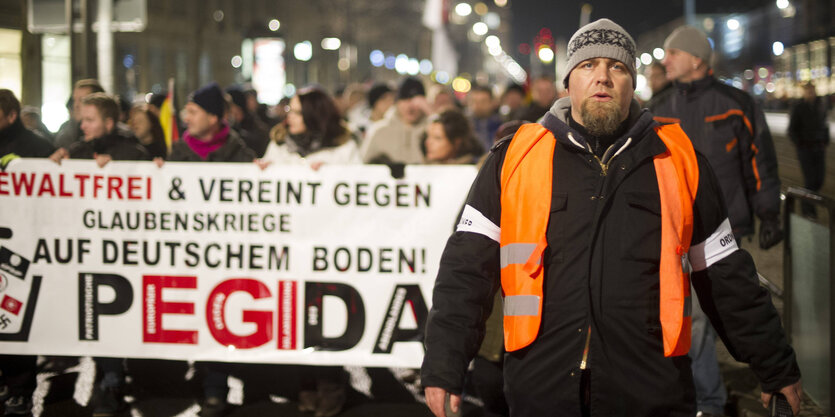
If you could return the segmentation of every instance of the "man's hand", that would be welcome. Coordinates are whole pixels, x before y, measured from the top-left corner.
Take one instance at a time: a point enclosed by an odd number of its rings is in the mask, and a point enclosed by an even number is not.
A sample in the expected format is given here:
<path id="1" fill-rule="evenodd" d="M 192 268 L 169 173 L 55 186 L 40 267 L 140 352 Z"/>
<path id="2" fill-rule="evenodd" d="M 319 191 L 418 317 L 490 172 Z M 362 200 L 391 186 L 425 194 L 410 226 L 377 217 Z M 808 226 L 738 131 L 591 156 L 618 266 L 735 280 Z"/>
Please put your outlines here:
<path id="1" fill-rule="evenodd" d="M 165 160 L 161 157 L 158 156 L 153 158 L 153 162 L 155 163 L 158 168 L 162 168 L 163 164 L 164 166 Z"/>
<path id="2" fill-rule="evenodd" d="M 94 154 L 94 158 L 97 164 L 100 168 L 102 168 L 113 159 L 111 157 L 109 154 Z"/>
<path id="3" fill-rule="evenodd" d="M 783 240 L 783 233 L 780 226 L 779 220 L 776 218 L 765 219 L 761 221 L 759 237 L 759 245 L 762 250 L 769 249 Z"/>
<path id="4" fill-rule="evenodd" d="M 436 417 L 447 417 L 445 411 L 445 399 L 448 393 L 443 388 L 435 387 L 425 387 L 425 397 L 427 405 Z M 450 410 L 458 414 L 461 401 L 461 396 L 452 394 L 450 396 Z"/>
<path id="5" fill-rule="evenodd" d="M 271 162 L 263 159 L 257 158 L 253 160 L 254 164 L 258 166 L 261 170 L 264 170 L 271 165 Z"/>
<path id="6" fill-rule="evenodd" d="M 790 405 L 795 416 L 799 415 L 800 409 L 800 405 L 803 392 L 801 382 L 801 380 L 791 385 L 784 387 L 779 390 L 786 398 Z M 762 392 L 761 398 L 764 408 L 768 408 L 773 393 Z"/>
<path id="7" fill-rule="evenodd" d="M 49 156 L 49 159 L 56 163 L 60 165 L 62 160 L 64 159 L 68 159 L 69 158 L 69 154 L 65 148 L 58 148 L 53 154 Z"/>

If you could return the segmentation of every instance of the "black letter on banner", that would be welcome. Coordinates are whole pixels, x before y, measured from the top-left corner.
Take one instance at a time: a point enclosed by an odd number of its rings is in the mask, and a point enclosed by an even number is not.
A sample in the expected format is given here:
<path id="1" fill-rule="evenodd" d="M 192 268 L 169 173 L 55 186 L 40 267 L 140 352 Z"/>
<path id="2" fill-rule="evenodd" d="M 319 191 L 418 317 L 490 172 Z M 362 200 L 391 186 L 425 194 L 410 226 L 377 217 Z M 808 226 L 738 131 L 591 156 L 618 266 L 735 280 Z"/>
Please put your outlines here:
<path id="1" fill-rule="evenodd" d="M 318 350 L 339 351 L 351 349 L 360 341 L 364 331 L 365 319 L 364 305 L 361 297 L 356 289 L 346 284 L 339 283 L 307 282 L 305 288 L 305 320 L 304 343 L 305 348 L 312 347 Z M 323 334 L 323 296 L 334 296 L 340 298 L 345 304 L 347 311 L 347 320 L 345 332 L 340 336 L 332 338 L 326 338 Z"/>
<path id="2" fill-rule="evenodd" d="M 119 315 L 124 313 L 132 306 L 133 296 L 133 290 L 129 281 L 122 276 L 110 274 L 79 273 L 79 340 L 84 341 L 98 340 L 98 315 Z M 114 300 L 107 304 L 99 302 L 99 286 L 110 286 L 116 294 Z"/>
<path id="3" fill-rule="evenodd" d="M 423 336 L 428 313 L 427 307 L 425 303 L 420 289 L 418 285 L 398 285 L 395 290 L 387 310 L 386 316 L 384 320 L 374 347 L 373 353 L 390 353 L 394 342 L 405 341 L 415 341 L 420 342 Z M 407 303 L 411 306 L 418 327 L 414 329 L 404 329 L 399 326 L 404 307 Z"/>

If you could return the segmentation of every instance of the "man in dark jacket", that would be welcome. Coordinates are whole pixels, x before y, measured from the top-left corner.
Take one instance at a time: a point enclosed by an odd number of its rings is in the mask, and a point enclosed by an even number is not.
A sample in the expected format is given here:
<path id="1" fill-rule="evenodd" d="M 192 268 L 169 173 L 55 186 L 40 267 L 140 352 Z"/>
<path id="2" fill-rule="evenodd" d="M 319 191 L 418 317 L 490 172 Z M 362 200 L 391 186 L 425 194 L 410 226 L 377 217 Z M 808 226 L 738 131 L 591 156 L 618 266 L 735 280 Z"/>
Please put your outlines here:
<path id="1" fill-rule="evenodd" d="M 727 204 L 731 224 L 737 239 L 754 233 L 754 213 L 761 221 L 759 245 L 765 250 L 782 240 L 779 221 L 780 202 L 779 198 L 780 188 L 774 145 L 762 111 L 747 93 L 718 81 L 712 74 L 710 63 L 712 49 L 705 33 L 695 27 L 683 26 L 671 33 L 665 41 L 665 56 L 662 62 L 666 67 L 668 79 L 672 80 L 675 87 L 652 99 L 649 107 L 660 123 L 679 122 L 698 151 L 705 155 L 716 172 Z"/>
<path id="2" fill-rule="evenodd" d="M 692 26 L 682 26 L 671 33 L 665 41 L 665 56 L 662 62 L 666 68 L 668 78 L 675 86 L 653 98 L 649 106 L 659 122 L 666 123 L 675 122 L 680 124 L 692 141 L 696 150 L 704 154 L 716 172 L 728 209 L 730 222 L 737 240 L 754 232 L 754 212 L 761 221 L 759 244 L 763 250 L 775 245 L 783 238 L 779 221 L 780 199 L 780 183 L 774 146 L 764 115 L 747 93 L 722 83 L 715 79 L 710 68 L 712 49 L 705 33 Z M 726 394 L 715 354 L 715 337 L 697 302 L 694 306 L 693 347 L 690 351 L 700 411 L 721 414 L 726 400 Z"/>
<path id="3" fill-rule="evenodd" d="M 226 98 L 217 83 L 213 82 L 191 93 L 185 108 L 185 121 L 187 128 L 182 141 L 174 143 L 168 161 L 205 162 L 254 162 L 256 155 L 225 121 L 226 107 Z M 200 415 L 204 417 L 218 417 L 226 414 L 228 406 L 226 400 L 228 392 L 227 380 L 229 375 L 225 364 L 216 362 L 198 362 L 198 368 L 201 372 L 204 398 L 201 404 Z"/>
<path id="4" fill-rule="evenodd" d="M 197 162 L 201 161 L 218 162 L 253 162 L 256 157 L 255 152 L 247 146 L 237 133 L 230 129 L 224 118 L 226 113 L 226 102 L 223 92 L 216 83 L 210 83 L 192 93 L 185 107 L 184 123 L 188 126 L 182 140 L 174 143 L 168 161 L 190 161 Z"/>
<path id="5" fill-rule="evenodd" d="M 0 167 L 7 165 L 10 159 L 21 157 L 45 158 L 52 154 L 54 147 L 48 140 L 25 128 L 20 118 L 21 106 L 14 93 L 7 89 L 0 89 Z M 3 401 L 6 415 L 28 415 L 32 407 L 32 395 L 36 386 L 36 356 L 30 355 L 0 355 L 0 401 Z M 8 217 L 0 226 L 10 226 Z"/>
<path id="6" fill-rule="evenodd" d="M 564 81 L 570 97 L 558 100 L 541 121 L 541 128 L 528 124 L 512 139 L 495 146 L 472 186 L 461 219 L 442 256 L 427 327 L 422 378 L 428 406 L 436 416 L 444 416 L 445 401 L 454 412 L 458 408 L 467 365 L 477 351 L 500 275 L 504 295 L 508 295 L 503 268 L 515 267 L 526 254 L 499 245 L 508 233 L 536 220 L 526 216 L 519 227 L 501 221 L 504 211 L 519 212 L 529 201 L 504 194 L 503 169 L 517 140 L 530 140 L 525 132 L 541 129 L 553 150 L 551 198 L 542 224 L 547 245 L 538 257 L 532 255 L 522 262 L 540 271 L 543 287 L 538 303 L 521 310 L 505 296 L 505 322 L 538 315 L 541 319 L 531 342 L 505 354 L 505 390 L 513 416 L 567 415 L 636 416 L 695 416 L 696 406 L 689 358 L 678 350 L 667 352 L 668 316 L 661 318 L 662 287 L 673 281 L 689 294 L 686 275 L 665 275 L 667 281 L 660 281 L 661 254 L 677 254 L 671 260 L 684 274 L 692 265 L 691 279 L 706 311 L 735 359 L 750 363 L 763 388 L 763 401 L 768 401 L 774 391 L 785 394 L 795 411 L 799 410 L 801 387 L 798 367 L 768 293 L 759 286 L 751 256 L 736 246 L 716 179 L 704 156 L 689 151 L 698 175 L 692 199 L 693 225 L 689 254 L 679 246 L 662 245 L 662 222 L 669 211 L 669 199 L 662 200 L 659 182 L 670 183 L 669 176 L 658 177 L 654 160 L 668 158 L 672 151 L 659 136 L 660 126 L 632 98 L 635 85 L 635 48 L 633 39 L 617 24 L 603 18 L 580 29 L 567 44 L 568 59 Z M 679 296 L 679 322 L 686 322 L 687 301 Z M 681 326 L 679 342 L 687 352 L 686 326 Z M 678 144 L 690 143 L 676 126 Z M 535 174 L 516 181 L 538 181 Z M 518 150 L 513 158 L 529 158 Z"/>
<path id="7" fill-rule="evenodd" d="M 814 84 L 808 83 L 803 86 L 803 99 L 792 109 L 788 131 L 789 137 L 796 147 L 799 160 L 804 179 L 804 187 L 809 190 L 815 192 L 819 191 L 823 184 L 825 176 L 825 164 L 826 148 L 829 144 L 829 127 L 827 119 L 827 110 L 825 101 L 818 98 Z M 817 216 L 814 205 L 805 202 L 801 204 L 803 215 L 813 218 Z"/>
<path id="8" fill-rule="evenodd" d="M 117 101 L 105 93 L 93 93 L 83 98 L 81 102 L 81 128 L 84 134 L 83 140 L 71 144 L 66 151 L 65 155 L 73 159 L 95 159 L 101 163 L 106 161 L 101 160 L 102 156 L 108 160 L 135 161 L 150 160 L 150 155 L 130 131 L 122 131 L 118 126 L 121 112 Z M 64 156 L 63 148 L 55 152 Z"/>
<path id="9" fill-rule="evenodd" d="M 0 157 L 10 154 L 14 154 L 21 157 L 37 157 L 44 158 L 50 156 L 54 150 L 54 146 L 46 139 L 32 131 L 26 129 L 22 122 L 20 117 L 21 107 L 20 103 L 12 91 L 5 89 L 0 89 Z"/>

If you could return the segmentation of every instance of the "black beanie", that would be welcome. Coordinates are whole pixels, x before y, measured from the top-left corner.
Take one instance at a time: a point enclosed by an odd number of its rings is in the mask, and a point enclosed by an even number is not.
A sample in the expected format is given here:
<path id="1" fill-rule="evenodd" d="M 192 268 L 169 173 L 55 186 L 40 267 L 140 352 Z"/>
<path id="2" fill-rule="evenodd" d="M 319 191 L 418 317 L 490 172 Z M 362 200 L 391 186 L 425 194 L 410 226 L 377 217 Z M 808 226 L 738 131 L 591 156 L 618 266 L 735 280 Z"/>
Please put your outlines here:
<path id="1" fill-rule="evenodd" d="M 375 83 L 370 89 L 367 96 L 369 107 L 373 108 L 377 101 L 386 94 L 394 91 L 388 84 L 384 83 Z"/>
<path id="2" fill-rule="evenodd" d="M 193 102 L 200 106 L 207 112 L 223 118 L 225 111 L 225 99 L 222 91 L 216 82 L 213 82 L 200 88 L 192 93 L 189 98 L 189 101 Z"/>
<path id="3" fill-rule="evenodd" d="M 401 83 L 398 89 L 397 96 L 397 100 L 409 99 L 416 96 L 425 96 L 425 90 L 422 82 L 418 79 L 414 77 L 406 77 Z"/>
<path id="4" fill-rule="evenodd" d="M 229 87 L 226 91 L 230 97 L 232 102 L 237 106 L 246 111 L 247 108 L 246 103 L 247 100 L 245 92 L 239 88 L 235 87 Z"/>

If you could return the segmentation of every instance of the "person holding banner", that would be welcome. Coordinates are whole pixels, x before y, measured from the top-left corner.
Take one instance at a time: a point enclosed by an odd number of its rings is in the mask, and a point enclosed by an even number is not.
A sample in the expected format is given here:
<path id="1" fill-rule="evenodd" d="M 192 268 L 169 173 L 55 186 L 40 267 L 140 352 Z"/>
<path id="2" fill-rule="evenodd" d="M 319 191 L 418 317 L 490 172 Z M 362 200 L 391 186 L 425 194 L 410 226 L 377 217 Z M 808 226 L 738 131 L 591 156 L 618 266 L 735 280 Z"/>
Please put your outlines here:
<path id="1" fill-rule="evenodd" d="M 172 144 L 169 156 L 169 161 L 208 162 L 252 162 L 256 157 L 255 152 L 247 146 L 237 133 L 233 131 L 225 121 L 227 103 L 223 93 L 217 83 L 213 82 L 198 89 L 191 94 L 185 107 L 184 121 L 187 126 L 183 139 Z"/>
<path id="2" fill-rule="evenodd" d="M 146 105 L 139 105 L 133 107 L 130 112 L 129 123 L 131 130 L 152 158 L 167 158 L 168 150 L 163 129 L 158 116 L 153 113 Z"/>
<path id="3" fill-rule="evenodd" d="M 362 163 L 357 145 L 352 133 L 343 123 L 335 101 L 330 95 L 318 88 L 304 88 L 291 98 L 286 120 L 286 129 L 281 123 L 271 130 L 271 141 L 263 158 L 256 161 L 259 166 L 264 168 L 273 163 L 285 165 L 307 165 L 317 170 L 323 163 L 349 165 Z M 316 417 L 330 417 L 340 413 L 346 400 L 347 377 L 341 367 L 318 366 L 306 367 L 302 377 L 298 408 L 303 412 L 314 412 Z"/>
<path id="4" fill-rule="evenodd" d="M 799 369 L 767 290 L 760 287 L 752 257 L 737 246 L 717 179 L 705 158 L 696 152 L 679 125 L 660 125 L 632 98 L 636 83 L 635 44 L 630 35 L 609 19 L 601 19 L 579 29 L 569 41 L 563 82 L 570 96 L 557 101 L 539 122 L 523 125 L 513 137 L 496 145 L 473 183 L 459 223 L 442 256 L 427 325 L 422 378 L 428 407 L 438 417 L 460 412 L 463 381 L 469 363 L 478 349 L 496 290 L 501 286 L 503 298 L 505 392 L 512 416 L 569 415 L 696 416 L 696 400 L 688 351 L 690 347 L 691 278 L 701 305 L 735 359 L 749 363 L 762 387 L 764 404 L 777 392 L 784 394 L 796 414 L 802 393 Z"/>
<path id="5" fill-rule="evenodd" d="M 316 168 L 324 163 L 335 164 L 362 164 L 356 140 L 342 121 L 334 100 L 325 92 L 316 88 L 307 88 L 301 90 L 291 98 L 285 124 L 276 125 L 270 132 L 271 140 L 263 157 L 258 163 L 263 167 L 272 163 L 300 165 L 306 164 Z"/>
<path id="6" fill-rule="evenodd" d="M 13 92 L 7 89 L 0 89 L 0 166 L 4 167 L 12 160 L 16 158 L 44 158 L 53 153 L 54 147 L 48 140 L 25 128 L 20 118 L 21 106 Z M 0 399 L 4 404 L 4 414 L 9 415 L 26 415 L 32 410 L 32 395 L 36 386 L 36 355 L 0 355 Z M 0 226 L 11 226 L 11 224 L 0 224 Z"/>
<path id="7" fill-rule="evenodd" d="M 129 131 L 123 132 L 118 125 L 120 114 L 119 106 L 116 100 L 105 93 L 94 93 L 83 98 L 81 106 L 81 128 L 84 133 L 84 137 L 82 141 L 71 144 L 68 149 L 60 148 L 49 157 L 58 164 L 61 159 L 95 159 L 101 167 L 111 160 L 124 160 L 129 161 L 150 160 L 150 156 L 145 149 Z"/>

